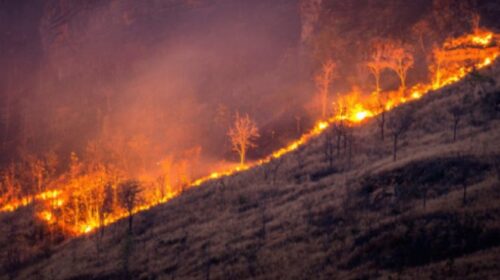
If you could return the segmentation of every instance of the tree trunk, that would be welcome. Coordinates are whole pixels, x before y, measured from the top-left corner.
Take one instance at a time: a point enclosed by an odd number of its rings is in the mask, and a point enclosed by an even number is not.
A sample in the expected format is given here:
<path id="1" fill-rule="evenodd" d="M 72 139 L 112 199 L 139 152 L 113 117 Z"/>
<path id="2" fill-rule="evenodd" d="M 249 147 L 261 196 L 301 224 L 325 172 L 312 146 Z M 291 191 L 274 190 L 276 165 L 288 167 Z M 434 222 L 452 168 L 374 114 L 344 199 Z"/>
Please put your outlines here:
<path id="1" fill-rule="evenodd" d="M 380 87 L 380 74 L 378 71 L 375 75 L 376 85 L 376 90 L 377 94 L 379 94 L 381 90 Z"/>
<path id="2" fill-rule="evenodd" d="M 327 109 L 327 93 L 325 89 L 324 92 L 322 94 L 322 115 L 323 119 L 326 119 L 327 111 L 326 113 Z"/>
<path id="3" fill-rule="evenodd" d="M 330 146 L 329 162 L 329 168 L 332 169 L 333 167 L 333 147 Z"/>
<path id="4" fill-rule="evenodd" d="M 240 154 L 240 166 L 244 166 L 245 156 L 245 152 L 246 154 L 245 148 L 242 148 Z"/>
<path id="5" fill-rule="evenodd" d="M 337 156 L 341 155 L 340 154 L 341 142 L 341 130 L 339 126 L 339 129 L 337 131 Z"/>
<path id="6" fill-rule="evenodd" d="M 353 137 L 351 137 L 349 143 L 348 158 L 348 166 L 349 170 L 351 168 L 352 154 Z"/>
<path id="7" fill-rule="evenodd" d="M 132 234 L 133 217 L 133 214 L 130 212 L 129 211 L 128 227 L 129 233 Z"/>

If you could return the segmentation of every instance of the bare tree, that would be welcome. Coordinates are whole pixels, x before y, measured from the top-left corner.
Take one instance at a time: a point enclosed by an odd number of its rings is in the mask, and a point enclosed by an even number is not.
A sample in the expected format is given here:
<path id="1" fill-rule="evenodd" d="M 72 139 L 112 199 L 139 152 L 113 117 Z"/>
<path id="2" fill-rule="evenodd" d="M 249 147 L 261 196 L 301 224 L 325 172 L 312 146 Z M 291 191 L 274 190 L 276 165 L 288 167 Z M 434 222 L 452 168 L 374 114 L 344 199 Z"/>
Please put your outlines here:
<path id="1" fill-rule="evenodd" d="M 351 125 L 347 126 L 346 125 L 345 134 L 344 138 L 345 137 L 347 144 L 347 150 L 348 154 L 347 167 L 350 168 L 351 168 L 353 152 L 353 148 L 355 140 L 354 129 Z"/>
<path id="2" fill-rule="evenodd" d="M 295 117 L 296 123 L 296 127 L 297 135 L 302 135 L 301 117 L 301 116 L 296 115 Z"/>
<path id="3" fill-rule="evenodd" d="M 265 182 L 269 179 L 271 180 L 271 184 L 274 186 L 277 180 L 279 172 L 279 170 L 283 162 L 283 157 L 279 157 L 277 158 L 273 158 L 264 168 L 263 166 L 264 178 Z"/>
<path id="4" fill-rule="evenodd" d="M 390 47 L 389 54 L 390 59 L 388 62 L 388 68 L 392 69 L 396 73 L 400 80 L 400 85 L 403 92 L 406 90 L 406 84 L 407 74 L 408 70 L 412 67 L 414 63 L 414 59 L 411 51 L 411 47 L 408 45 L 398 41 L 390 42 L 389 49 Z"/>
<path id="5" fill-rule="evenodd" d="M 453 119 L 453 142 L 455 142 L 456 141 L 457 131 L 458 126 L 461 119 L 465 112 L 462 106 L 457 104 L 449 108 L 449 113 L 452 115 Z"/>
<path id="6" fill-rule="evenodd" d="M 99 218 L 99 222 L 101 230 L 101 236 L 105 235 L 104 234 L 104 229 L 105 221 L 108 217 L 113 211 L 114 197 L 114 191 L 112 186 L 111 183 L 107 183 L 104 188 L 104 191 L 102 203 L 100 209 Z"/>
<path id="7" fill-rule="evenodd" d="M 379 92 L 377 95 L 377 105 L 379 112 L 379 113 L 376 118 L 376 120 L 379 126 L 380 130 L 380 135 L 382 142 L 385 138 L 385 124 L 386 120 L 387 106 L 386 107 L 387 101 L 387 94 Z"/>
<path id="8" fill-rule="evenodd" d="M 430 27 L 428 22 L 426 20 L 422 20 L 413 25 L 411 32 L 416 38 L 420 47 L 421 51 L 426 54 L 426 47 L 425 36 L 430 33 L 432 31 Z"/>
<path id="9" fill-rule="evenodd" d="M 240 165 L 243 166 L 245 161 L 247 150 L 252 147 L 256 147 L 255 140 L 260 136 L 257 127 L 255 123 L 248 115 L 241 116 L 237 113 L 234 124 L 234 126 L 230 129 L 228 134 L 231 140 L 233 149 L 235 151 L 239 154 L 240 158 Z"/>
<path id="10" fill-rule="evenodd" d="M 333 166 L 334 150 L 334 143 L 333 130 L 330 129 L 324 133 L 325 137 L 324 144 L 324 148 L 325 162 L 326 160 L 329 164 L 330 170 Z"/>
<path id="11" fill-rule="evenodd" d="M 413 108 L 402 108 L 393 112 L 390 117 L 388 121 L 388 126 L 390 129 L 393 139 L 393 161 L 397 161 L 397 155 L 398 141 L 402 135 L 404 135 L 410 128 L 413 121 Z"/>
<path id="12" fill-rule="evenodd" d="M 301 171 L 304 169 L 305 165 L 305 157 L 304 150 L 306 150 L 302 147 L 300 147 L 293 153 L 297 162 L 297 165 L 300 171 Z"/>
<path id="13" fill-rule="evenodd" d="M 337 156 L 340 156 L 342 140 L 342 137 L 345 137 L 345 119 L 347 119 L 347 109 L 346 105 L 340 104 L 339 103 L 337 107 L 332 113 L 332 114 L 339 117 L 338 121 L 334 123 L 333 128 L 333 132 L 336 136 L 336 144 Z M 346 144 L 345 139 L 344 138 L 344 148 Z"/>
<path id="14" fill-rule="evenodd" d="M 344 135 L 344 125 L 343 121 L 338 121 L 340 122 L 335 123 L 333 127 L 335 129 L 333 130 L 336 136 L 336 146 L 337 156 L 340 156 L 342 144 L 342 138 Z"/>
<path id="15" fill-rule="evenodd" d="M 372 48 L 371 59 L 367 62 L 367 66 L 374 77 L 375 81 L 375 87 L 376 93 L 381 92 L 380 79 L 381 74 L 384 69 L 388 68 L 389 64 L 388 63 L 388 55 L 387 53 L 388 49 L 388 45 L 384 40 L 380 39 L 375 39 L 371 42 Z"/>
<path id="16" fill-rule="evenodd" d="M 122 183 L 118 186 L 118 198 L 120 206 L 127 211 L 128 217 L 128 222 L 129 226 L 128 229 L 130 234 L 132 233 L 133 213 L 137 204 L 138 200 L 138 194 L 141 192 L 139 182 L 131 180 L 130 181 L 126 181 Z"/>
<path id="17" fill-rule="evenodd" d="M 211 256 L 210 257 L 210 253 L 209 249 L 211 245 L 210 241 L 206 241 L 208 242 L 203 243 L 202 248 L 203 264 L 203 268 L 205 277 L 205 280 L 209 280 L 210 278 L 211 267 L 213 263 L 213 260 Z"/>
<path id="18" fill-rule="evenodd" d="M 111 184 L 107 183 L 104 187 L 102 192 L 102 199 L 101 199 L 98 213 L 99 229 L 98 227 L 99 233 L 94 234 L 96 249 L 98 256 L 98 258 L 101 251 L 101 246 L 102 240 L 104 236 L 105 230 L 105 222 L 109 215 L 112 213 L 113 209 L 114 191 Z"/>
<path id="19" fill-rule="evenodd" d="M 272 176 L 272 185 L 274 186 L 276 183 L 278 177 L 279 171 L 280 168 L 283 162 L 283 157 L 280 157 L 275 159 L 269 164 L 269 168 L 271 172 Z"/>
<path id="20" fill-rule="evenodd" d="M 329 91 L 331 83 L 333 78 L 334 70 L 336 66 L 334 62 L 329 58 L 322 66 L 321 72 L 316 76 L 316 82 L 319 92 L 321 102 L 321 106 L 322 118 L 325 119 L 327 118 L 328 110 L 328 103 Z"/>
<path id="21" fill-rule="evenodd" d="M 470 182 L 469 183 L 470 169 L 468 168 L 464 168 L 460 173 L 460 183 L 461 181 L 463 191 L 462 206 L 465 207 L 467 203 L 467 189 Z M 467 158 L 466 155 L 462 154 L 459 154 L 458 157 L 461 162 L 467 162 Z"/>

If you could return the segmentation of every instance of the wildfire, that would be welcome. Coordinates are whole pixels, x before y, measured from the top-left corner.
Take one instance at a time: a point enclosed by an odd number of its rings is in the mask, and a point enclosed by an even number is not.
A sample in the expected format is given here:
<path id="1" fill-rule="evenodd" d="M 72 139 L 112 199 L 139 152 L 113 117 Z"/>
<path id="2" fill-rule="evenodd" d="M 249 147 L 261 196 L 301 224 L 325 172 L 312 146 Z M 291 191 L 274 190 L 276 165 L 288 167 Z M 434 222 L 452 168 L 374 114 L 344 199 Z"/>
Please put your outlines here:
<path id="1" fill-rule="evenodd" d="M 408 89 L 391 92 L 386 92 L 387 97 L 382 100 L 380 91 L 370 95 L 362 94 L 358 88 L 354 88 L 350 93 L 338 96 L 332 106 L 333 115 L 326 120 L 319 121 L 312 129 L 290 144 L 274 152 L 268 157 L 252 163 L 215 171 L 205 177 L 192 181 L 185 176 L 181 176 L 176 180 L 164 178 L 157 184 L 161 189 L 146 192 L 143 198 L 133 211 L 135 213 L 149 209 L 154 206 L 167 201 L 179 195 L 185 187 L 197 187 L 208 181 L 231 175 L 271 161 L 297 149 L 310 140 L 319 135 L 333 124 L 339 121 L 344 121 L 355 124 L 376 116 L 385 110 L 390 110 L 399 105 L 414 100 L 419 99 L 429 92 L 446 86 L 463 78 L 472 71 L 492 64 L 500 53 L 498 45 L 498 35 L 485 30 L 477 30 L 472 34 L 466 35 L 448 40 L 444 43 L 442 48 L 434 50 L 435 63 L 431 70 L 433 77 L 431 84 L 418 84 Z M 0 212 L 12 212 L 35 201 L 40 202 L 37 216 L 42 220 L 50 224 L 55 224 L 70 234 L 79 235 L 89 233 L 102 226 L 108 225 L 127 216 L 128 212 L 118 205 L 117 198 L 120 183 L 126 177 L 118 171 L 98 165 L 88 170 L 81 170 L 81 164 L 72 156 L 71 176 L 65 178 L 55 183 L 51 189 L 28 197 L 10 198 L 7 203 L 0 205 Z M 183 185 L 182 189 L 175 189 L 172 185 Z M 169 166 L 166 162 L 161 165 Z"/>

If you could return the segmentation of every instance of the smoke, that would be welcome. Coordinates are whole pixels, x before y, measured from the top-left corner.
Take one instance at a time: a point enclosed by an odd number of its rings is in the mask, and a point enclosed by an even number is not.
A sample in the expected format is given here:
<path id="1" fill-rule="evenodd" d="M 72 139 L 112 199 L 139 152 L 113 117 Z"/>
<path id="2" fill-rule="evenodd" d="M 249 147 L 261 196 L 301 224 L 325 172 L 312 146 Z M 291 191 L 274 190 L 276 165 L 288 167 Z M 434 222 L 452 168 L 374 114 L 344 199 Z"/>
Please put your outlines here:
<path id="1" fill-rule="evenodd" d="M 315 28 L 320 16 L 322 0 L 301 0 L 300 7 L 300 12 L 302 25 L 301 34 L 301 41 L 306 42 L 311 36 Z"/>
<path id="2" fill-rule="evenodd" d="M 200 162 L 212 164 L 221 161 L 237 161 L 237 156 L 231 152 L 227 132 L 236 112 L 247 113 L 256 121 L 261 130 L 260 153 L 252 156 L 262 156 L 290 140 L 299 127 L 308 127 L 303 114 L 314 94 L 313 77 L 320 64 L 331 57 L 339 67 L 331 89 L 335 94 L 349 90 L 355 85 L 371 88 L 371 79 L 364 63 L 368 53 L 370 40 L 375 37 L 389 37 L 412 41 L 411 27 L 422 20 L 433 26 L 430 0 L 403 3 L 399 1 L 320 1 L 257 0 L 171 1 L 51 1 L 34 5 L 7 3 L 1 18 L 2 44 L 7 49 L 0 58 L 8 67 L 2 69 L 1 127 L 3 163 L 15 159 L 19 149 L 37 153 L 53 150 L 66 159 L 71 152 L 83 155 L 93 150 L 92 157 L 127 166 L 131 170 L 148 170 L 166 157 L 181 158 L 198 149 Z M 423 32 L 424 49 L 430 49 L 442 32 Z M 397 86 L 397 80 L 388 74 L 386 88 Z M 425 61 L 425 53 L 421 53 L 420 60 Z"/>
<path id="3" fill-rule="evenodd" d="M 236 112 L 249 113 L 262 128 L 298 107 L 311 93 L 301 89 L 309 77 L 302 75 L 298 62 L 296 50 L 300 42 L 300 21 L 294 1 L 228 1 L 202 2 L 198 1 L 161 3 L 155 2 L 115 1 L 88 3 L 47 1 L 38 24 L 40 45 L 39 70 L 30 95 L 21 99 L 17 109 L 21 113 L 17 120 L 24 129 L 18 133 L 17 146 L 33 152 L 55 150 L 63 157 L 68 157 L 71 152 L 118 165 L 132 173 L 139 173 L 153 168 L 166 157 L 181 159 L 194 150 L 200 151 L 199 161 L 210 165 L 220 161 L 236 161 L 237 156 L 232 154 L 227 137 L 227 132 Z M 220 116 L 220 108 L 226 108 L 226 113 Z M 211 168 L 198 168 L 200 173 Z"/>

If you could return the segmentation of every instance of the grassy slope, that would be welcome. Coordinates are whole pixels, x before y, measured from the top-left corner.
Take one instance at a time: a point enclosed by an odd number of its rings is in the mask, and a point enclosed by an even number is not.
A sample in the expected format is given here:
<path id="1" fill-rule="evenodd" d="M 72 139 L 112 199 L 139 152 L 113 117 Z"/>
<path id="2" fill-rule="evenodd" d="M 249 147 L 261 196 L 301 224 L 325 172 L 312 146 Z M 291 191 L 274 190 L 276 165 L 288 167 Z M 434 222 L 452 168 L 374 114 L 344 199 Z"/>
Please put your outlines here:
<path id="1" fill-rule="evenodd" d="M 296 152 L 265 166 L 190 190 L 180 197 L 135 217 L 133 238 L 127 239 L 124 234 L 126 222 L 108 227 L 97 251 L 95 235 L 72 240 L 59 245 L 52 253 L 18 272 L 17 278 L 66 279 L 109 278 L 124 279 L 125 251 L 128 256 L 128 271 L 133 278 L 156 279 L 231 279 L 257 278 L 262 279 L 340 279 L 400 277 L 404 279 L 425 278 L 455 278 L 488 279 L 500 274 L 500 185 L 492 155 L 500 153 L 500 122 L 497 106 L 496 118 L 487 111 L 496 109 L 491 101 L 475 95 L 466 115 L 460 123 L 457 142 L 452 143 L 452 119 L 447 109 L 464 95 L 473 91 L 467 83 L 461 83 L 425 97 L 411 106 L 403 106 L 402 111 L 414 106 L 416 121 L 400 143 L 399 161 L 392 162 L 390 139 L 379 141 L 376 122 L 372 120 L 355 129 L 355 142 L 351 167 L 347 164 L 346 154 L 335 158 L 334 169 L 329 169 L 323 154 L 323 135 Z M 487 92 L 498 101 L 499 86 L 483 85 Z M 462 188 L 465 177 L 468 187 L 468 203 L 462 207 Z M 499 80 L 499 71 L 497 67 L 488 74 Z M 427 189 L 427 201 L 424 209 L 422 193 Z"/>

